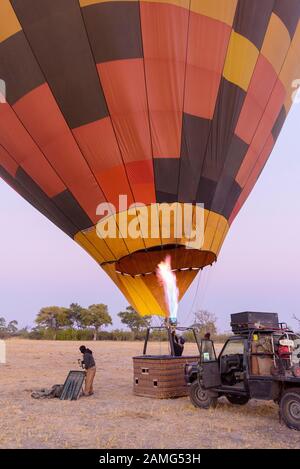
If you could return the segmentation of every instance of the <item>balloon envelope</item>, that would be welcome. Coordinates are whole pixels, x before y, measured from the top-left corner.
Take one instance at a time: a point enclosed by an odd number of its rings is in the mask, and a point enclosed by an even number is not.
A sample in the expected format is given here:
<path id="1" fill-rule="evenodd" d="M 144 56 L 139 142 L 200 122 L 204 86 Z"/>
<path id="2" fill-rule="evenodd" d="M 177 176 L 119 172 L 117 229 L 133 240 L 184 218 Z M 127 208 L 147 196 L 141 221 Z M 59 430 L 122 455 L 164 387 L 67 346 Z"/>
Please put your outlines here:
<path id="1" fill-rule="evenodd" d="M 142 314 L 167 314 L 163 293 L 155 275 L 155 266 L 170 253 L 176 274 L 181 298 L 199 270 L 215 261 L 230 226 L 251 191 L 271 152 L 292 103 L 294 80 L 300 77 L 300 0 L 121 0 L 0 0 L 0 78 L 5 84 L 6 102 L 0 101 L 0 175 L 16 191 L 85 249 L 111 277 L 134 307 Z M 128 204 L 143 203 L 149 211 L 152 203 L 159 214 L 161 203 L 174 203 L 171 225 L 184 224 L 177 218 L 183 204 L 191 204 L 194 217 L 197 211 L 196 203 L 203 203 L 204 242 L 200 248 L 191 248 L 185 236 L 163 236 L 163 222 L 160 214 L 155 222 L 156 238 L 146 234 L 140 211 L 119 207 L 119 194 L 126 196 Z M 100 237 L 97 225 L 111 217 L 117 222 L 118 237 Z M 129 236 L 121 223 L 126 213 L 128 226 L 136 214 L 136 238 Z M 105 201 L 115 206 L 105 219 L 96 208 Z"/>

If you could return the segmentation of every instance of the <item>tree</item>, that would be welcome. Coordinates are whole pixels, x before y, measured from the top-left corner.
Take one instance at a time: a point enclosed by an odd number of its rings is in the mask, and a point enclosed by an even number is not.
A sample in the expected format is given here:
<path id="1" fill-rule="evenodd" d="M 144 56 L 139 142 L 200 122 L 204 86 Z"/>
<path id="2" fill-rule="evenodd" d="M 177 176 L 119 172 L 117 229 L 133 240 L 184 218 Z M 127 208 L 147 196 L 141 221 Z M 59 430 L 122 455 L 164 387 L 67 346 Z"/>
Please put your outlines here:
<path id="1" fill-rule="evenodd" d="M 18 322 L 15 320 L 10 321 L 7 325 L 7 323 L 5 319 L 6 318 L 0 317 L 0 336 L 4 338 L 7 336 L 14 335 L 18 330 Z"/>
<path id="2" fill-rule="evenodd" d="M 197 327 L 199 330 L 199 334 L 203 335 L 208 332 L 212 333 L 210 334 L 214 334 L 218 331 L 217 330 L 216 324 L 217 318 L 215 314 L 205 310 L 200 310 L 194 314 L 194 318 L 195 316 L 193 327 Z"/>
<path id="3" fill-rule="evenodd" d="M 295 315 L 293 315 L 293 319 L 297 321 L 298 323 L 298 327 L 300 327 L 300 319 Z M 1 322 L 1 318 L 0 320 Z"/>
<path id="4" fill-rule="evenodd" d="M 14 333 L 15 335 L 18 330 L 18 321 L 14 320 L 13 320 L 9 322 L 6 328 L 7 333 L 13 335 Z"/>
<path id="5" fill-rule="evenodd" d="M 70 310 L 67 308 L 55 306 L 45 307 L 40 310 L 35 321 L 38 325 L 45 328 L 54 330 L 54 340 L 56 340 L 57 331 L 61 328 L 68 327 L 72 326 L 72 321 L 70 318 Z"/>
<path id="6" fill-rule="evenodd" d="M 0 338 L 5 338 L 6 336 L 6 322 L 5 318 L 1 317 L 0 318 Z"/>
<path id="7" fill-rule="evenodd" d="M 82 310 L 81 314 L 82 318 L 82 324 L 88 327 L 94 327 L 94 340 L 97 340 L 97 336 L 99 331 L 102 326 L 106 326 L 112 324 L 112 319 L 108 311 L 107 305 L 103 304 L 93 304 L 86 309 Z"/>
<path id="8" fill-rule="evenodd" d="M 29 336 L 29 326 L 26 326 L 22 328 L 17 331 L 17 336 L 19 337 L 28 338 Z"/>
<path id="9" fill-rule="evenodd" d="M 126 325 L 134 334 L 135 336 L 144 329 L 150 326 L 152 317 L 150 316 L 140 316 L 138 312 L 131 306 L 128 306 L 125 311 L 117 313 L 120 318 L 122 323 Z"/>
<path id="10" fill-rule="evenodd" d="M 81 328 L 83 327 L 82 320 L 83 320 L 83 316 L 84 308 L 82 307 L 77 303 L 72 303 L 69 308 L 69 313 L 70 311 L 69 317 L 73 325 L 75 324 L 76 327 L 80 329 Z"/>
<path id="11" fill-rule="evenodd" d="M 6 332 L 6 321 L 4 317 L 0 317 L 0 331 L 4 332 L 5 330 Z"/>

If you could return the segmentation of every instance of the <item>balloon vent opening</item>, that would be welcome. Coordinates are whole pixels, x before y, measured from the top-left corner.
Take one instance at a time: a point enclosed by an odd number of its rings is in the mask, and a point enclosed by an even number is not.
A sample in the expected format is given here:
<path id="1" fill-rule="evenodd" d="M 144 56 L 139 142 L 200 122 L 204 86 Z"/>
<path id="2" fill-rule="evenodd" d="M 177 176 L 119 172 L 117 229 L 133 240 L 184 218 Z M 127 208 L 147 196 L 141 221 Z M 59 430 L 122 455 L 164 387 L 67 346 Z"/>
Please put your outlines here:
<path id="1" fill-rule="evenodd" d="M 119 271 L 121 270 L 116 270 L 116 273 L 125 276 L 129 276 L 133 278 L 138 277 L 142 277 L 150 275 L 156 275 L 156 271 L 145 272 L 136 274 L 132 274 L 125 272 Z M 190 271 L 190 272 L 194 271 L 198 271 L 203 269 L 203 267 L 188 267 L 190 268 L 172 269 L 170 270 L 175 273 Z"/>
<path id="2" fill-rule="evenodd" d="M 197 272 L 207 266 L 213 264 L 216 260 L 216 256 L 213 252 L 207 251 L 201 251 L 193 249 L 187 249 L 183 246 L 173 247 L 169 246 L 165 249 L 161 249 L 161 246 L 147 250 L 137 251 L 118 260 L 115 264 L 115 270 L 117 274 L 127 276 L 136 277 L 156 275 L 156 271 L 157 267 L 167 256 L 171 256 L 172 260 L 172 271 L 179 275 L 182 273 Z"/>

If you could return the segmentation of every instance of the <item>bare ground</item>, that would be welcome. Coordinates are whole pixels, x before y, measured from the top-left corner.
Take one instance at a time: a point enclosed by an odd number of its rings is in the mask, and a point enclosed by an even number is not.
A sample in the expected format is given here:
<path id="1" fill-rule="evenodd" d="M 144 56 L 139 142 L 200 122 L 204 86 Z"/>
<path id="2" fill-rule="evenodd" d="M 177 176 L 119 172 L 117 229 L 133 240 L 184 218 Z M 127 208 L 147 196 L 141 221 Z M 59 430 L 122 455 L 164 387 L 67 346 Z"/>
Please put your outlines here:
<path id="1" fill-rule="evenodd" d="M 46 400 L 33 400 L 30 395 L 31 390 L 63 383 L 70 369 L 77 369 L 78 350 L 79 342 L 62 342 L 11 340 L 7 342 L 7 365 L 0 365 L 0 448 L 9 448 L 160 448 L 300 448 L 300 433 L 289 429 L 279 423 L 278 408 L 273 402 L 251 401 L 245 406 L 232 406 L 223 397 L 215 410 L 200 410 L 193 407 L 188 398 L 165 400 L 155 400 L 133 396 L 132 391 L 132 356 L 141 353 L 142 344 L 125 342 L 99 342 L 90 344 L 97 362 L 97 371 L 94 396 L 70 402 L 56 399 Z"/>

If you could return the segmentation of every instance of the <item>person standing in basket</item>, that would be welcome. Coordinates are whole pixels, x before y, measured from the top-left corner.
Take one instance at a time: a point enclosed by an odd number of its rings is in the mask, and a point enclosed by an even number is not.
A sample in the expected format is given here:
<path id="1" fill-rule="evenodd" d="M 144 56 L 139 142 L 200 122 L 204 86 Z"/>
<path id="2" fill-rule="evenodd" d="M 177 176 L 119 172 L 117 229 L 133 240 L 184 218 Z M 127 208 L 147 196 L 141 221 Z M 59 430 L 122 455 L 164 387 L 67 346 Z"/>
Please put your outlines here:
<path id="1" fill-rule="evenodd" d="M 94 394 L 93 389 L 93 383 L 96 372 L 96 366 L 92 351 L 84 346 L 83 344 L 79 349 L 83 356 L 82 364 L 86 372 L 84 395 L 85 396 L 89 396 L 93 394 Z"/>

